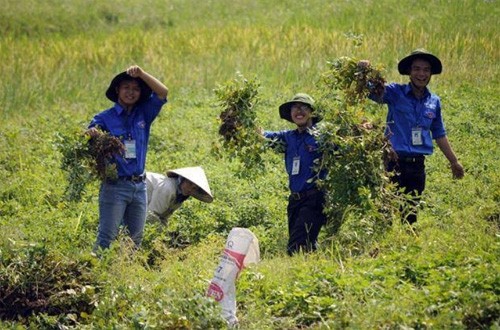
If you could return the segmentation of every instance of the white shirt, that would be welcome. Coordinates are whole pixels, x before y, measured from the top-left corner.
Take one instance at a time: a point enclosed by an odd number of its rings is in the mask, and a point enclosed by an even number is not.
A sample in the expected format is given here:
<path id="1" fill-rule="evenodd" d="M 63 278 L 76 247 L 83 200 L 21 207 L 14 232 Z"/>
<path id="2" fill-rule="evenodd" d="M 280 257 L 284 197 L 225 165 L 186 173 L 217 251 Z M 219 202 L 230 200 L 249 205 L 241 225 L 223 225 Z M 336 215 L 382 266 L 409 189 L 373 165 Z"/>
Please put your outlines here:
<path id="1" fill-rule="evenodd" d="M 168 219 L 172 214 L 176 210 L 180 207 L 182 203 L 176 203 L 177 188 L 178 184 L 178 179 L 169 177 L 161 174 L 150 172 L 146 172 L 147 200 L 148 198 L 148 220 L 150 220 L 151 216 L 158 219 L 159 218 L 163 224 L 166 224 Z"/>

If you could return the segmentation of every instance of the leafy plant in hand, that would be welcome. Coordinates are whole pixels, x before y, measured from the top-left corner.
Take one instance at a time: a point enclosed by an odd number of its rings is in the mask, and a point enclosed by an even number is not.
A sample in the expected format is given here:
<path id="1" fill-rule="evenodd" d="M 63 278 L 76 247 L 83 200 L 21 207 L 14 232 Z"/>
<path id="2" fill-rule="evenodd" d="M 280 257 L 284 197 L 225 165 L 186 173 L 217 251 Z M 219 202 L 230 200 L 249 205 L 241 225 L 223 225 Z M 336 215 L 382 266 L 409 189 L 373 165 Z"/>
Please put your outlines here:
<path id="1" fill-rule="evenodd" d="M 67 174 L 67 186 L 65 192 L 65 197 L 70 201 L 80 201 L 87 185 L 97 180 L 116 180 L 118 177 L 116 165 L 111 162 L 114 155 L 123 155 L 125 150 L 123 143 L 117 138 L 97 128 L 98 133 L 93 137 L 87 134 L 82 134 L 81 132 L 65 135 L 57 132 L 55 146 L 62 155 L 61 163 L 61 167 Z"/>
<path id="2" fill-rule="evenodd" d="M 327 178 L 318 181 L 319 186 L 327 193 L 324 211 L 328 219 L 327 231 L 330 236 L 338 238 L 343 246 L 350 247 L 350 251 L 361 250 L 370 241 L 386 231 L 399 209 L 400 198 L 396 197 L 394 185 L 390 181 L 384 165 L 391 153 L 391 146 L 384 133 L 384 124 L 376 121 L 368 122 L 365 100 L 373 88 L 383 88 L 384 80 L 381 70 L 373 66 L 359 67 L 357 59 L 342 57 L 329 62 L 329 69 L 321 77 L 318 86 L 320 96 L 317 103 L 318 111 L 324 120 L 312 130 L 323 153 L 323 158 L 316 164 L 318 172 L 325 168 L 328 172 Z"/>
<path id="3" fill-rule="evenodd" d="M 363 65 L 362 67 L 356 59 L 343 56 L 328 62 L 329 69 L 323 75 L 321 81 L 326 88 L 335 93 L 338 93 L 341 98 L 341 102 L 348 106 L 354 106 L 363 104 L 370 92 L 374 90 L 378 91 L 383 90 L 385 82 L 382 72 L 382 68 L 369 65 Z"/>
<path id="4" fill-rule="evenodd" d="M 263 170 L 264 164 L 262 160 L 262 156 L 265 146 L 264 140 L 260 133 L 256 120 L 257 119 L 255 106 L 258 102 L 258 89 L 260 84 L 256 79 L 250 80 L 246 79 L 243 75 L 238 74 L 236 78 L 228 83 L 219 87 L 214 91 L 217 97 L 222 111 L 219 116 L 220 122 L 219 132 L 221 144 L 214 146 L 214 150 L 220 154 L 220 145 L 222 145 L 229 156 L 231 160 L 238 159 L 242 162 L 246 170 L 250 170 L 254 169 Z M 246 175 L 251 175 L 248 171 Z"/>

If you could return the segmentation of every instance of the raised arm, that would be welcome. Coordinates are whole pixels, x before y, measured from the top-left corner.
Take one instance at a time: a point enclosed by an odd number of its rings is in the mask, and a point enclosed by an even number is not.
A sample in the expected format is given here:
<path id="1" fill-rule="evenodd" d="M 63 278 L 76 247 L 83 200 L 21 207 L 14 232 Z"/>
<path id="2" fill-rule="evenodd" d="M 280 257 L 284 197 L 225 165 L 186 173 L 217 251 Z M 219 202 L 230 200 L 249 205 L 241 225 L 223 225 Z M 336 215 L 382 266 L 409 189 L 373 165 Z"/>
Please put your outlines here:
<path id="1" fill-rule="evenodd" d="M 165 99 L 168 94 L 168 89 L 163 83 L 153 76 L 135 64 L 126 69 L 126 73 L 135 78 L 140 78 L 157 94 L 160 99 Z"/>

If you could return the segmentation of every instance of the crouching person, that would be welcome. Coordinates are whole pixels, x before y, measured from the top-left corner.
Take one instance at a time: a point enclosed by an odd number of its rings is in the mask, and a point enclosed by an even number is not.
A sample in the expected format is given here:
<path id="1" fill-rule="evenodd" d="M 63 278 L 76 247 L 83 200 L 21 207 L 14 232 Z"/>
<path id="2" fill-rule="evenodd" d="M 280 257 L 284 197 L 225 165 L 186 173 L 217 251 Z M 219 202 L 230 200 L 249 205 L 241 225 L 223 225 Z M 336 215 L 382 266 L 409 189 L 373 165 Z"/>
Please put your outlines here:
<path id="1" fill-rule="evenodd" d="M 168 219 L 182 204 L 186 200 L 191 196 L 203 202 L 210 203 L 214 200 L 204 171 L 200 166 L 196 167 L 189 167 L 176 169 L 167 171 L 166 175 L 150 172 L 146 172 L 146 180 L 148 208 L 148 212 L 147 221 L 160 221 L 162 225 L 167 225 Z"/>

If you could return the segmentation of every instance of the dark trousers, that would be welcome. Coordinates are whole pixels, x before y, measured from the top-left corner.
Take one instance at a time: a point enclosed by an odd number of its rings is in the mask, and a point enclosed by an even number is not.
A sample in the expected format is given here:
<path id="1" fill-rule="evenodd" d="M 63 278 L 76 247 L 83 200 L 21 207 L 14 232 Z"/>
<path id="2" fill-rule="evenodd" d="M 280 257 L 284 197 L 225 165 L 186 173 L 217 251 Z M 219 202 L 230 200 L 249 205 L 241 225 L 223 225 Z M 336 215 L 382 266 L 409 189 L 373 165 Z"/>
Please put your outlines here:
<path id="1" fill-rule="evenodd" d="M 396 174 L 392 177 L 392 181 L 402 188 L 404 194 L 408 194 L 413 197 L 408 201 L 407 205 L 402 207 L 402 221 L 411 224 L 415 223 L 417 220 L 417 205 L 425 188 L 426 175 L 425 170 L 425 156 L 420 156 L 418 157 L 399 157 L 398 162 L 390 162 L 388 165 L 387 170 Z"/>
<path id="2" fill-rule="evenodd" d="M 287 247 L 287 253 L 291 255 L 299 251 L 308 252 L 316 250 L 317 239 L 321 228 L 326 222 L 326 218 L 323 213 L 324 195 L 321 191 L 316 190 L 307 196 L 299 197 L 290 195 L 287 209 L 288 219 L 288 223 L 289 239 Z"/>

